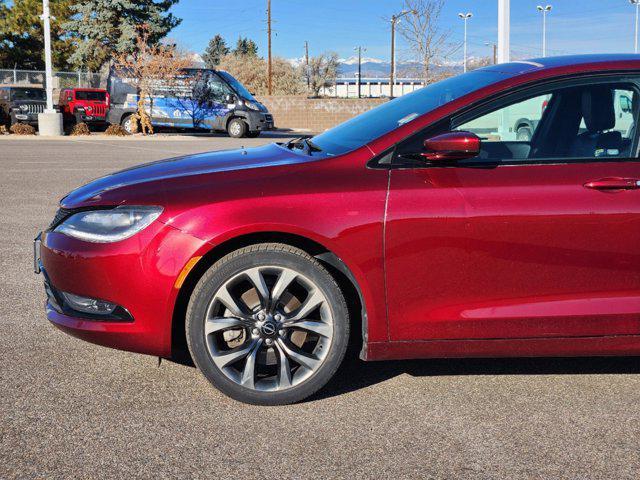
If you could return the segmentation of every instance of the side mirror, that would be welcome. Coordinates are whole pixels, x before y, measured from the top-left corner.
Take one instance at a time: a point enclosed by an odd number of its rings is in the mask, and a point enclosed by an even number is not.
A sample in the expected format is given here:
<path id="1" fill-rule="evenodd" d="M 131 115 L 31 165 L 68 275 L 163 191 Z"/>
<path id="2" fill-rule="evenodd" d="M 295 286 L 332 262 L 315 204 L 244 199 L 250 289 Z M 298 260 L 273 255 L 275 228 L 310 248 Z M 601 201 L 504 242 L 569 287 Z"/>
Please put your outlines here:
<path id="1" fill-rule="evenodd" d="M 424 141 L 424 147 L 426 151 L 421 154 L 424 159 L 431 162 L 443 162 L 461 160 L 472 158 L 479 155 L 481 142 L 480 138 L 472 132 L 460 131 L 455 132 L 450 132 L 429 138 Z"/>

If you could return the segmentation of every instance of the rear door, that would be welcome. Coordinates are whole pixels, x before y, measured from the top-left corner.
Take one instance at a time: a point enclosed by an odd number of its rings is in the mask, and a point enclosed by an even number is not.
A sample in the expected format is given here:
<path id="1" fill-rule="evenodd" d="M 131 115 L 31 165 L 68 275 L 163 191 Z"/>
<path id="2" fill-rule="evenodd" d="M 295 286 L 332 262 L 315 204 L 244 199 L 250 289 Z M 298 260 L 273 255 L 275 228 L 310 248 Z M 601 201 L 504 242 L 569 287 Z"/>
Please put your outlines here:
<path id="1" fill-rule="evenodd" d="M 620 114 L 609 115 L 615 98 L 625 96 L 637 102 L 639 97 L 635 79 L 588 80 L 585 85 L 561 84 L 499 98 L 480 108 L 444 122 L 398 145 L 391 174 L 387 212 L 385 257 L 390 340 L 528 338 L 640 334 L 640 166 L 637 156 L 637 128 L 620 123 Z M 474 131 L 484 139 L 480 157 L 448 165 L 430 165 L 419 159 L 424 137 L 452 129 Z M 514 127 L 514 115 L 522 115 L 524 101 L 538 108 L 542 101 L 547 102 L 531 141 L 518 140 Z M 601 87 L 609 90 L 606 96 L 585 96 L 580 89 Z M 589 118 L 593 132 L 586 129 L 585 116 Z"/>

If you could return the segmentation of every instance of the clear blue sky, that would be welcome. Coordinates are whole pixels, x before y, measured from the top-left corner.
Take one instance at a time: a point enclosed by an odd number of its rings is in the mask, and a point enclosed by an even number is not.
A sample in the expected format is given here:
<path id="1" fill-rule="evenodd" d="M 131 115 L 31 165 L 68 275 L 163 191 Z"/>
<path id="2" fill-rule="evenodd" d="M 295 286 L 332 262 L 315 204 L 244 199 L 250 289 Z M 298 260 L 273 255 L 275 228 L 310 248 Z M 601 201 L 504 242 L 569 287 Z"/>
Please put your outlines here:
<path id="1" fill-rule="evenodd" d="M 311 55 L 326 51 L 335 51 L 342 57 L 353 56 L 353 46 L 361 45 L 367 48 L 365 55 L 386 60 L 389 55 L 390 26 L 385 19 L 402 9 L 402 0 L 272 0 L 273 33 L 273 55 L 291 58 L 302 57 L 304 41 L 308 39 Z M 559 54 L 602 52 L 628 52 L 633 50 L 634 9 L 627 0 L 549 0 L 542 5 L 551 4 L 554 8 L 548 17 L 548 55 Z M 266 26 L 266 0 L 180 0 L 173 10 L 184 22 L 169 35 L 183 46 L 197 52 L 202 52 L 210 38 L 217 33 L 222 34 L 230 44 L 234 44 L 239 35 L 250 37 L 258 43 L 260 55 L 266 54 L 267 37 Z M 494 42 L 497 34 L 497 0 L 447 0 L 442 17 L 442 26 L 452 31 L 452 41 L 462 42 L 462 22 L 457 16 L 457 12 L 471 12 L 475 15 L 469 22 L 469 55 L 485 56 L 490 54 L 490 47 L 485 46 L 485 42 Z M 511 0 L 512 54 L 519 57 L 533 57 L 541 55 L 541 15 L 536 10 L 537 0 Z M 400 57 L 408 57 L 399 38 L 398 48 Z M 459 60 L 462 55 L 460 50 L 450 60 Z"/>

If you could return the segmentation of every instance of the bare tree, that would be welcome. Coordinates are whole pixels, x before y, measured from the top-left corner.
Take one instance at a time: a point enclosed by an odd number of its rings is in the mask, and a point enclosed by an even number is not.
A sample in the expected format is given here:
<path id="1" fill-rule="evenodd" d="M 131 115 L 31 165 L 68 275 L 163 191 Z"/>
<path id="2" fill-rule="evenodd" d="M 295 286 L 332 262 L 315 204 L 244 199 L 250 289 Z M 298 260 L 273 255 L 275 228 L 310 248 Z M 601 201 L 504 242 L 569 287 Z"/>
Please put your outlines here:
<path id="1" fill-rule="evenodd" d="M 257 95 L 268 95 L 267 62 L 262 58 L 255 55 L 244 55 L 230 54 L 222 57 L 220 63 L 217 68 L 228 72 L 249 89 L 249 91 Z M 295 95 L 304 93 L 305 88 L 299 71 L 292 66 L 287 60 L 277 57 L 273 57 L 272 62 L 273 80 L 272 89 L 273 95 Z"/>
<path id="2" fill-rule="evenodd" d="M 409 45 L 410 49 L 422 66 L 422 77 L 426 83 L 430 83 L 434 80 L 431 74 L 431 67 L 434 62 L 443 58 L 455 50 L 449 42 L 450 31 L 441 29 L 439 22 L 445 0 L 404 0 L 404 9 L 410 11 L 402 20 L 398 28 L 399 32 Z"/>
<path id="3" fill-rule="evenodd" d="M 149 113 L 153 108 L 153 97 L 159 91 L 169 91 L 180 81 L 181 73 L 192 64 L 192 59 L 188 54 L 178 51 L 175 45 L 153 44 L 150 40 L 149 29 L 145 24 L 137 28 L 136 47 L 133 54 L 118 54 L 114 59 L 114 67 L 121 77 L 127 78 L 129 83 L 136 87 L 138 94 L 137 111 L 134 117 L 135 121 L 140 123 L 142 133 L 148 133 L 153 134 L 153 129 L 150 117 L 146 107 L 147 98 L 149 102 Z"/>
<path id="4" fill-rule="evenodd" d="M 321 55 L 309 58 L 309 67 L 303 66 L 303 76 L 306 82 L 309 86 L 310 93 L 314 96 L 319 96 L 321 88 L 327 88 L 334 84 L 337 76 L 339 61 L 337 53 L 331 52 L 321 54 Z"/>

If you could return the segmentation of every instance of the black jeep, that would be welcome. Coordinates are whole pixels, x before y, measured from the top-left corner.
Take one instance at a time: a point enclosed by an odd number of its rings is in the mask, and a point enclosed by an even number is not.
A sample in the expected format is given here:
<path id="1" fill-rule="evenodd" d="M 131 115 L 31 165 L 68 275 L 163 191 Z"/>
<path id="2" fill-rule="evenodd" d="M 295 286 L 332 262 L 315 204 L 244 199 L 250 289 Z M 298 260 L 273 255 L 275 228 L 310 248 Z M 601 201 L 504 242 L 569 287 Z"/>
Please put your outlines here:
<path id="1" fill-rule="evenodd" d="M 0 88 L 0 125 L 5 125 L 9 127 L 17 123 L 27 123 L 37 127 L 38 117 L 38 113 L 42 113 L 46 107 L 46 94 L 44 88 L 32 87 L 4 86 Z"/>

